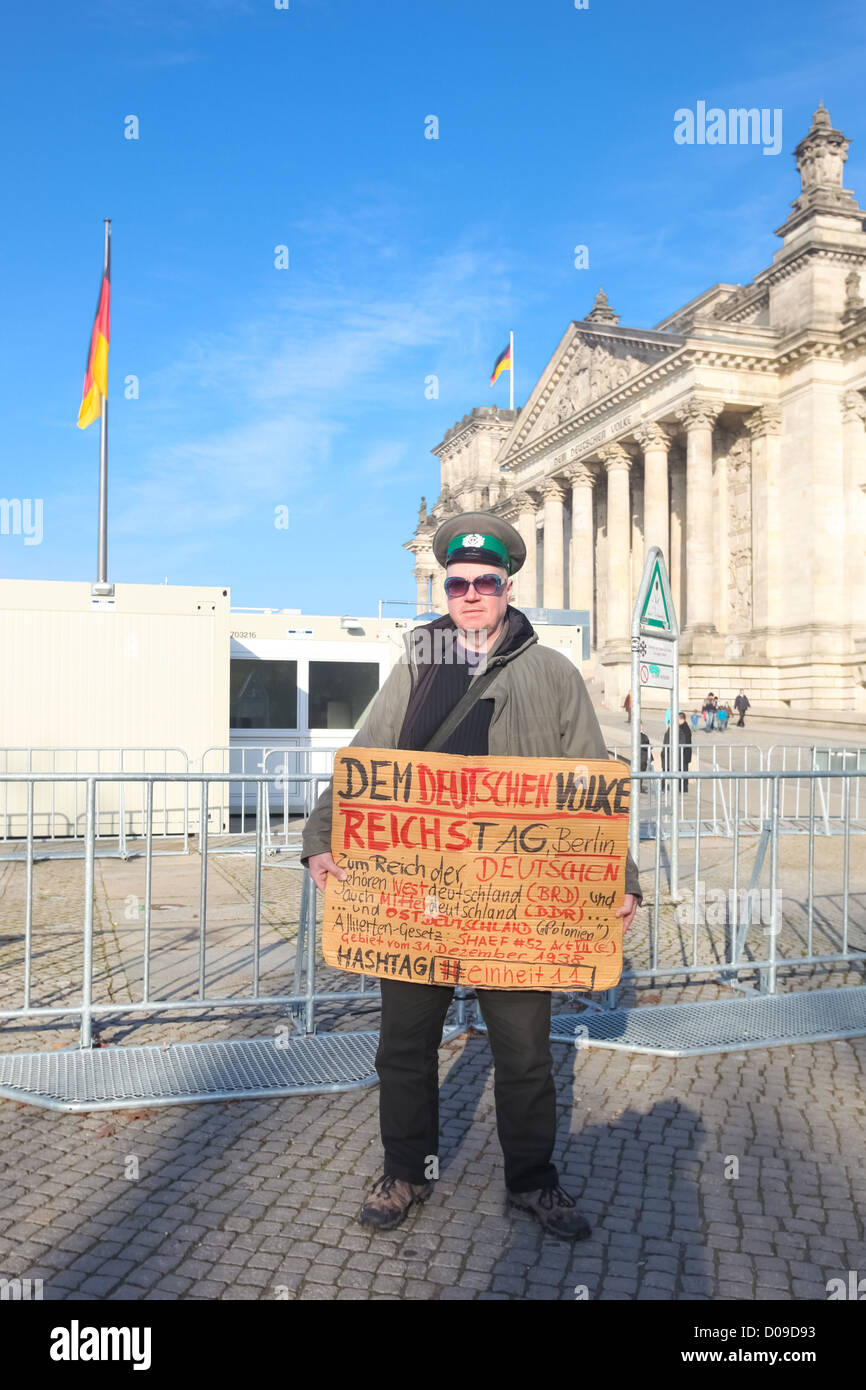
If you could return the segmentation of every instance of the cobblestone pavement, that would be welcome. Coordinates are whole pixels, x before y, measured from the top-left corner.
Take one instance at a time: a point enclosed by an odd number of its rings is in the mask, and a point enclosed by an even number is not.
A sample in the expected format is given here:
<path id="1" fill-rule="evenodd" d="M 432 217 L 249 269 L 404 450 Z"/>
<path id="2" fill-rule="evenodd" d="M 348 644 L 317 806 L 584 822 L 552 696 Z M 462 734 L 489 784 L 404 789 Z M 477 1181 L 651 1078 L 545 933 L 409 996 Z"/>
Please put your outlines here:
<path id="1" fill-rule="evenodd" d="M 0 1102 L 5 1207 L 0 1222 L 0 1271 L 7 1277 L 41 1278 L 47 1299 L 369 1299 L 825 1299 L 827 1280 L 866 1269 L 863 1224 L 866 1184 L 862 1163 L 864 1040 L 670 1061 L 554 1046 L 561 1124 L 556 1157 L 565 1181 L 594 1221 L 593 1238 L 574 1246 L 544 1237 L 528 1214 L 506 1211 L 493 1108 L 490 1053 L 483 1038 L 463 1037 L 442 1048 L 442 1169 L 434 1197 L 393 1233 L 369 1233 L 354 1220 L 365 1190 L 379 1172 L 376 1090 L 270 1101 L 214 1103 L 89 1116 L 59 1115 L 18 1103 Z"/>
<path id="2" fill-rule="evenodd" d="M 673 1060 L 552 1044 L 561 1118 L 555 1161 L 594 1224 L 593 1238 L 574 1246 L 545 1237 L 530 1215 L 506 1208 L 495 1121 L 491 1059 L 486 1037 L 469 1031 L 441 1048 L 441 1175 L 433 1198 L 393 1233 L 371 1234 L 355 1221 L 364 1193 L 380 1172 L 377 1091 L 68 1115 L 0 1099 L 0 1166 L 5 1200 L 0 1218 L 0 1277 L 42 1279 L 45 1299 L 454 1299 L 825 1300 L 828 1279 L 866 1274 L 866 1180 L 862 1163 L 866 1038 Z M 96 1028 L 103 1043 L 272 1035 L 282 1018 L 273 1006 L 145 1018 L 122 1009 L 142 991 L 141 921 L 144 860 L 96 860 L 94 998 L 118 1005 Z M 33 1003 L 69 1002 L 80 983 L 83 864 L 51 859 L 34 865 Z M 199 967 L 199 857 L 194 853 L 154 861 L 153 994 L 172 1000 L 196 996 Z M 211 995 L 249 991 L 253 857 L 210 855 L 205 983 Z M 278 994 L 292 990 L 301 875 L 287 863 L 273 862 L 263 868 L 262 987 Z M 24 864 L 0 862 L 0 1007 L 16 1006 L 23 956 Z M 841 837 L 815 840 L 815 949 L 838 949 L 842 938 Z M 804 948 L 806 836 L 780 840 L 783 923 L 778 954 Z M 75 1041 L 73 1028 L 18 1021 L 1 1025 L 5 1050 L 49 1049 Z M 681 919 L 661 889 L 659 919 L 659 960 L 687 961 L 693 942 L 690 914 Z M 718 997 L 722 990 L 710 975 L 702 984 L 624 986 L 624 1004 Z M 863 950 L 866 866 L 859 836 L 850 860 L 849 943 Z M 320 1014 L 322 1028 L 375 1028 L 375 999 L 349 1009 L 330 1004 Z M 730 841 L 702 840 L 701 881 L 729 886 Z M 785 977 L 784 989 L 861 983 L 860 967 Z M 627 966 L 648 962 L 650 913 L 644 906 L 626 940 Z M 730 928 L 722 921 L 701 926 L 701 959 L 723 962 Z M 320 985 L 354 988 L 358 980 L 320 967 Z M 642 845 L 645 890 L 652 897 L 652 845 Z M 747 939 L 755 959 L 767 945 L 758 921 Z M 756 842 L 744 849 L 743 883 Z"/>

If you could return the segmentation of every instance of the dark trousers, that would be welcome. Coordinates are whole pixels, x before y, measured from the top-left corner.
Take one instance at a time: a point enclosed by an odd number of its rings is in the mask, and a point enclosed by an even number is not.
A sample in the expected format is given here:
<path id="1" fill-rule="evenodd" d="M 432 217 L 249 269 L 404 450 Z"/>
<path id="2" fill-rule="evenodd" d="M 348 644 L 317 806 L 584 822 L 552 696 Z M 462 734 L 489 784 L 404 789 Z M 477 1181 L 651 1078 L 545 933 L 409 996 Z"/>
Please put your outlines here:
<path id="1" fill-rule="evenodd" d="M 558 1184 L 558 1173 L 550 1158 L 555 1144 L 556 1102 L 550 1046 L 551 997 L 549 992 L 482 990 L 476 991 L 494 1059 L 494 1090 L 498 1133 L 504 1157 L 506 1187 L 513 1192 L 526 1192 Z M 454 988 L 381 978 L 381 1031 L 375 1066 L 380 1080 L 380 1126 L 385 1153 L 384 1172 L 415 1184 L 425 1182 L 428 1160 L 439 1152 L 439 1117 L 438 1048 Z"/>
<path id="2" fill-rule="evenodd" d="M 680 752 L 680 771 L 688 772 L 690 766 L 691 756 L 691 749 L 690 747 L 685 751 L 681 745 Z M 663 770 L 668 771 L 670 763 L 669 751 L 666 746 L 662 751 Z M 688 779 L 680 782 L 680 786 L 683 794 L 687 794 L 689 789 Z M 665 785 L 670 786 L 667 782 Z"/>

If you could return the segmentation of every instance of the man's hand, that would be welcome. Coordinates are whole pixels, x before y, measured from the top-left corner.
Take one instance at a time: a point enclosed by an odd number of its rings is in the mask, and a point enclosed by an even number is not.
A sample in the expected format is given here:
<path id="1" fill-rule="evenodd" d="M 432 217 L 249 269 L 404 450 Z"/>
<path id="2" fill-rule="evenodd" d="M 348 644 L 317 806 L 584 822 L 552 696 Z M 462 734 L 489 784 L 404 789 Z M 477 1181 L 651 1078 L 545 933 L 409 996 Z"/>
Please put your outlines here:
<path id="1" fill-rule="evenodd" d="M 625 894 L 623 906 L 615 914 L 623 919 L 623 932 L 627 931 L 633 921 L 638 905 L 638 900 L 633 894 Z M 311 858 L 310 865 L 314 862 Z"/>
<path id="2" fill-rule="evenodd" d="M 337 866 L 329 852 L 324 852 L 310 857 L 307 863 L 308 870 L 316 886 L 320 891 L 324 891 L 328 874 L 333 874 L 340 882 L 347 877 L 347 870 Z"/>

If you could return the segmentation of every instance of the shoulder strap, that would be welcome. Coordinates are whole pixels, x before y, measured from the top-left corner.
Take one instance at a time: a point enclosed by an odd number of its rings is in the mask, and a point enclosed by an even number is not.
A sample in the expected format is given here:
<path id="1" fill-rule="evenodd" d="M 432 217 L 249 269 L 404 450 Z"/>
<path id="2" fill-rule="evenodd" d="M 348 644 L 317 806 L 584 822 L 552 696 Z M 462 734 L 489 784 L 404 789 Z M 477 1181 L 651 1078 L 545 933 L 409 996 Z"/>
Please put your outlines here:
<path id="1" fill-rule="evenodd" d="M 499 665 L 491 665 L 486 671 L 474 677 L 471 681 L 469 687 L 460 700 L 425 745 L 424 751 L 437 752 L 478 700 L 499 671 Z"/>

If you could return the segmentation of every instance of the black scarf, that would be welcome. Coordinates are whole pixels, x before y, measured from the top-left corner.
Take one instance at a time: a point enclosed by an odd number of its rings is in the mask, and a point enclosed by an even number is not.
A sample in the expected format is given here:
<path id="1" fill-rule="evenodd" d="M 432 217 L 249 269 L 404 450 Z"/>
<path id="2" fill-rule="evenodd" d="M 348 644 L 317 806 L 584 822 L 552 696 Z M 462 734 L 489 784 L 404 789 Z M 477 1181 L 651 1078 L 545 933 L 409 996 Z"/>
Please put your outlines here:
<path id="1" fill-rule="evenodd" d="M 407 749 L 412 747 L 411 736 L 420 712 L 429 697 L 432 684 L 441 662 L 436 660 L 437 648 L 435 633 L 436 629 L 457 632 L 456 625 L 451 616 L 447 614 L 431 623 L 422 625 L 410 632 L 408 640 L 413 643 L 416 657 L 417 673 L 413 671 L 413 685 L 397 744 L 398 748 Z M 507 627 L 493 653 L 493 659 L 498 659 L 522 644 L 535 632 L 523 612 L 507 605 L 505 619 Z M 425 638 L 420 635 L 429 631 L 432 636 Z M 420 659 L 426 655 L 427 660 Z"/>

